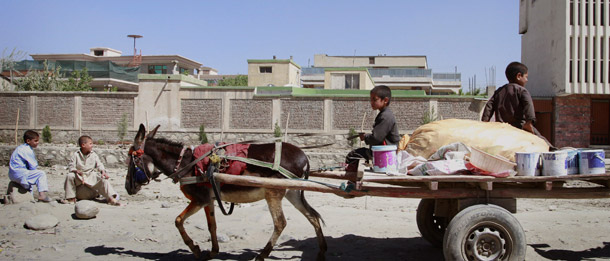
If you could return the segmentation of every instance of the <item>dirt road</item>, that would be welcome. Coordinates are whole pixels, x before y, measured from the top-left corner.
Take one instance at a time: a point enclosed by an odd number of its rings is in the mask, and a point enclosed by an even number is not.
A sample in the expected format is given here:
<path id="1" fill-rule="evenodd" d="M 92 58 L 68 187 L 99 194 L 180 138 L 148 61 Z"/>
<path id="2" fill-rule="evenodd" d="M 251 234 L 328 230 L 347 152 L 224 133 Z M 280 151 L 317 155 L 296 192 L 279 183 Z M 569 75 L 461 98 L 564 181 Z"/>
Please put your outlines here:
<path id="1" fill-rule="evenodd" d="M 111 169 L 112 183 L 126 205 L 120 208 L 99 203 L 100 212 L 96 218 L 88 220 L 78 220 L 73 217 L 74 205 L 35 203 L 25 203 L 12 205 L 0 205 L 0 260 L 170 260 L 193 259 L 192 255 L 181 239 L 174 225 L 174 220 L 187 204 L 177 186 L 168 180 L 152 183 L 134 196 L 128 196 L 123 188 L 125 171 L 121 169 Z M 326 224 L 323 228 L 328 244 L 327 260 L 443 260 L 442 249 L 433 247 L 420 236 L 414 219 L 419 199 L 402 199 L 365 197 L 346 199 L 330 194 L 307 192 L 306 196 L 311 205 L 322 215 Z M 542 200 L 520 199 L 516 216 L 527 234 L 527 260 L 588 260 L 610 259 L 610 199 L 596 200 Z M 217 256 L 218 260 L 252 260 L 266 243 L 272 231 L 272 221 L 264 202 L 239 205 L 232 216 L 224 216 L 218 211 L 217 218 L 221 253 Z M 313 229 L 301 214 L 286 201 L 284 203 L 288 224 L 269 259 L 292 260 L 314 260 L 318 249 Z M 204 251 L 210 248 L 209 236 L 202 210 L 187 221 L 186 229 Z M 57 228 L 41 231 L 35 231 L 24 228 L 24 221 L 30 216 L 45 213 L 52 214 L 60 220 Z M 63 196 L 63 185 L 65 170 L 60 166 L 45 168 L 48 174 L 52 197 L 58 198 Z M 8 183 L 7 168 L 3 166 L 0 170 L 0 190 L 5 191 Z"/>

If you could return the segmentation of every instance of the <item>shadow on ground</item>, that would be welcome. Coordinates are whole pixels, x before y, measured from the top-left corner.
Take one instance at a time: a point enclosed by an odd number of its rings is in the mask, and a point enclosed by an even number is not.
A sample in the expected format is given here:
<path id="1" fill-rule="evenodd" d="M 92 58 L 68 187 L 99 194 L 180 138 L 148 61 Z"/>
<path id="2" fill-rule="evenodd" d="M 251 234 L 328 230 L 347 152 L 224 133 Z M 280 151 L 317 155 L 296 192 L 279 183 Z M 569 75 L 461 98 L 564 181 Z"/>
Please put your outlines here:
<path id="1" fill-rule="evenodd" d="M 557 249 L 553 249 L 545 250 L 545 248 L 549 248 L 550 246 L 546 244 L 534 244 L 530 245 L 539 255 L 545 258 L 555 260 L 577 261 L 578 260 L 588 260 L 600 258 L 610 258 L 610 242 L 603 242 L 604 247 L 597 247 L 580 251 Z"/>
<path id="2" fill-rule="evenodd" d="M 349 234 L 338 238 L 326 237 L 328 248 L 326 255 L 326 260 L 443 260 L 442 249 L 434 247 L 422 238 L 418 237 L 412 238 L 372 238 Z M 186 247 L 166 253 L 158 252 L 140 252 L 126 249 L 122 247 L 112 247 L 101 245 L 86 248 L 85 252 L 98 256 L 110 256 L 107 258 L 126 257 L 133 257 L 151 260 L 167 261 L 172 260 L 194 260 L 194 256 Z M 600 247 L 579 251 L 556 249 L 546 249 L 551 247 L 546 244 L 534 244 L 530 245 L 538 255 L 546 259 L 571 261 L 610 258 L 610 242 L 604 242 L 604 247 Z M 316 238 L 309 238 L 304 240 L 289 240 L 276 246 L 267 260 L 315 260 L 319 249 Z M 253 260 L 262 249 L 245 249 L 223 252 L 221 243 L 221 251 L 213 260 Z M 287 251 L 296 253 L 291 254 L 279 254 Z"/>
<path id="3" fill-rule="evenodd" d="M 326 255 L 326 260 L 443 260 L 442 249 L 432 247 L 428 242 L 421 238 L 372 238 L 349 234 L 338 238 L 326 237 L 328 248 Z M 119 247 L 101 245 L 86 248 L 85 252 L 97 256 L 109 256 L 109 258 L 116 258 L 116 256 L 135 257 L 150 260 L 177 260 L 194 259 L 192 253 L 185 247 L 181 249 L 165 253 L 159 252 L 140 252 Z M 267 260 L 315 260 L 319 249 L 316 237 L 303 240 L 292 240 L 286 241 L 276 246 Z M 221 251 L 213 260 L 253 260 L 259 253 L 264 245 L 261 245 L 261 249 L 246 249 L 224 252 L 220 244 Z M 279 254 L 286 251 L 295 252 L 294 254 Z"/>

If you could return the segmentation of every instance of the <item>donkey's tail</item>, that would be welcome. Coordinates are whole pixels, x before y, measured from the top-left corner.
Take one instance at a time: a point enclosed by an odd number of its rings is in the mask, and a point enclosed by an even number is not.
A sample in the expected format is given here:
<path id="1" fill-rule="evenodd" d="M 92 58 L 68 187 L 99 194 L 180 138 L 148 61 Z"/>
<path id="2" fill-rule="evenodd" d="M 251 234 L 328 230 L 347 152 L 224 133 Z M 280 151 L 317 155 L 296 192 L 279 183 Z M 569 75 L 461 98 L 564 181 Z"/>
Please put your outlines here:
<path id="1" fill-rule="evenodd" d="M 316 218 L 321 221 L 322 224 L 325 225 L 325 223 L 320 214 L 312 207 L 309 204 L 306 200 L 304 194 L 305 190 L 301 190 L 301 201 L 304 207 L 306 208 L 307 212 L 311 214 Z M 310 166 L 309 161 L 307 161 L 306 169 L 304 175 L 304 179 L 308 179 L 309 178 Z"/>

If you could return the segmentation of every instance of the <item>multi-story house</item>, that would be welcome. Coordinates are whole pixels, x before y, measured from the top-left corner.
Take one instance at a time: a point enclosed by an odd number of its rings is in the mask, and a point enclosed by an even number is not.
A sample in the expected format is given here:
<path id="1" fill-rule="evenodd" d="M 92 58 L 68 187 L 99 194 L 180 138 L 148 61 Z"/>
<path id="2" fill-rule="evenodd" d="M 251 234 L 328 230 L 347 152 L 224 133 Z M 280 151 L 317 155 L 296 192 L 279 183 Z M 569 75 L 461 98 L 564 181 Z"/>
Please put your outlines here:
<path id="1" fill-rule="evenodd" d="M 520 0 L 519 32 L 522 36 L 522 61 L 529 69 L 529 81 L 526 86 L 532 95 L 537 115 L 536 127 L 557 146 L 586 147 L 590 145 L 610 145 L 610 2 L 606 0 Z"/>
<path id="2" fill-rule="evenodd" d="M 461 86 L 461 73 L 434 73 L 428 66 L 426 56 L 388 56 L 384 55 L 372 56 L 329 56 L 325 54 L 315 54 L 314 59 L 314 66 L 303 68 L 301 78 L 303 87 L 308 88 L 343 89 L 370 89 L 372 85 L 386 85 L 395 90 L 424 90 L 427 94 L 440 95 L 457 94 Z"/>

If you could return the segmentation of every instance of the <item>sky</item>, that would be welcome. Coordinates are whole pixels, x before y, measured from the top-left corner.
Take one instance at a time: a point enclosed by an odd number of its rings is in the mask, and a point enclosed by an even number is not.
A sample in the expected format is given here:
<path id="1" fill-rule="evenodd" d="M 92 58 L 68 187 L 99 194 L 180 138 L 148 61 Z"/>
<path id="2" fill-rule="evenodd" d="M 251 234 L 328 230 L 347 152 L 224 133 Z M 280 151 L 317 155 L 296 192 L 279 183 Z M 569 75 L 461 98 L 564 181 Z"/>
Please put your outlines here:
<path id="1" fill-rule="evenodd" d="M 14 49 L 28 54 L 23 59 L 31 59 L 30 54 L 63 54 L 86 53 L 93 47 L 107 47 L 122 51 L 124 55 L 133 55 L 133 39 L 126 36 L 132 34 L 143 35 L 136 42 L 136 47 L 144 55 L 180 55 L 216 69 L 221 74 L 247 74 L 247 59 L 271 59 L 274 55 L 279 59 L 288 59 L 291 55 L 294 61 L 302 67 L 313 66 L 315 54 L 326 54 L 330 56 L 422 55 L 427 57 L 428 66 L 434 73 L 453 72 L 457 71 L 462 74 L 462 87 L 467 90 L 471 78 L 476 76 L 477 88 L 483 88 L 493 78 L 485 73 L 492 67 L 496 67 L 495 82 L 498 87 L 506 82 L 503 71 L 508 63 L 521 60 L 521 37 L 518 33 L 519 0 L 430 0 L 372 1 L 368 0 L 250 1 L 243 0 L 205 1 L 134 1 L 57 1 L 5 0 L 0 17 L 3 31 L 0 35 L 0 50 L 5 58 Z"/>

